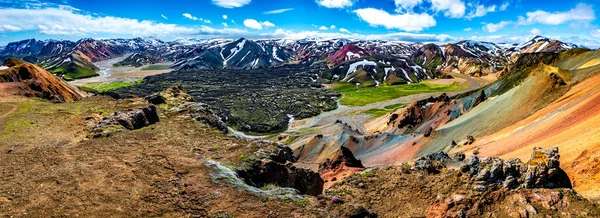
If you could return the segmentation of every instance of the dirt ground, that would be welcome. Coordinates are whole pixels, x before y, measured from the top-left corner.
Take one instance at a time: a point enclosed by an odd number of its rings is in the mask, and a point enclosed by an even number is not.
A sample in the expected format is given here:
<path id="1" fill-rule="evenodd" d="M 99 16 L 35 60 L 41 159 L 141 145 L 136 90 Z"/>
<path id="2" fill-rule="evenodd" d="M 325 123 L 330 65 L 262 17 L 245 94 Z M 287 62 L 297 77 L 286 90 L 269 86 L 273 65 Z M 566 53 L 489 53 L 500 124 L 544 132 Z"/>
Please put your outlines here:
<path id="1" fill-rule="evenodd" d="M 159 123 L 142 129 L 117 133 L 105 138 L 87 139 L 85 128 L 97 117 L 119 110 L 142 106 L 139 101 L 118 101 L 105 97 L 91 97 L 75 103 L 56 104 L 40 100 L 10 103 L 18 106 L 18 110 L 5 118 L 6 126 L 0 130 L 0 216 L 15 217 L 152 217 L 156 216 L 171 217 L 331 217 L 332 211 L 343 211 L 344 205 L 334 205 L 325 200 L 310 196 L 301 201 L 260 198 L 227 186 L 220 186 L 212 183 L 208 170 L 203 163 L 208 160 L 216 160 L 227 165 L 242 161 L 241 155 L 250 155 L 259 149 L 256 145 L 221 133 L 200 123 L 176 116 L 168 117 L 162 115 Z"/>

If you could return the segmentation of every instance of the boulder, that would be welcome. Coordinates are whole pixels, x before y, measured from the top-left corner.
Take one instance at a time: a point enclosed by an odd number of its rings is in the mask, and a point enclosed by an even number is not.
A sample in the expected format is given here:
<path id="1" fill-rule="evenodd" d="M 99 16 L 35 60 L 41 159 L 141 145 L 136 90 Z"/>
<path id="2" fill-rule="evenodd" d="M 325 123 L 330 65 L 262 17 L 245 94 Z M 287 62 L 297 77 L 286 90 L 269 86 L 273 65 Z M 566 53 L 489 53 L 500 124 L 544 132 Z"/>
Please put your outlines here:
<path id="1" fill-rule="evenodd" d="M 263 187 L 270 184 L 276 185 L 282 187 L 287 187 L 297 189 L 300 193 L 312 195 L 316 196 L 322 194 L 324 183 L 324 181 L 319 174 L 308 169 L 298 168 L 290 164 L 283 164 L 270 160 L 267 159 L 259 161 L 255 161 L 250 168 L 238 171 L 238 175 L 245 180 L 247 184 L 257 187 Z"/>
<path id="2" fill-rule="evenodd" d="M 270 155 L 270 159 L 276 162 L 280 163 L 284 163 L 284 164 L 289 161 L 290 162 L 296 162 L 296 160 L 297 160 L 295 156 L 293 156 L 293 152 L 292 149 L 286 146 L 281 145 L 277 145 L 277 150 L 275 153 L 271 153 Z"/>
<path id="3" fill-rule="evenodd" d="M 159 119 L 156 107 L 154 105 L 150 105 L 145 107 L 137 109 L 119 112 L 115 112 L 104 118 L 97 124 L 91 128 L 91 132 L 93 133 L 93 137 L 98 138 L 96 137 L 106 136 L 118 131 L 139 129 L 159 122 Z"/>

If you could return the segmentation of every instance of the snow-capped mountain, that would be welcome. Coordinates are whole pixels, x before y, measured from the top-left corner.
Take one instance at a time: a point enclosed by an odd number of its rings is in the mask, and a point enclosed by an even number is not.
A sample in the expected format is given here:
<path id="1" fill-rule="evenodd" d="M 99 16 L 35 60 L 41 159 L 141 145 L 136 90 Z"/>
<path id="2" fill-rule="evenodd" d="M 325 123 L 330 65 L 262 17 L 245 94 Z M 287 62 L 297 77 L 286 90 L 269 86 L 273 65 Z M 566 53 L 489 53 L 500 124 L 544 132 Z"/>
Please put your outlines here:
<path id="1" fill-rule="evenodd" d="M 558 52 L 574 48 L 583 48 L 583 47 L 575 44 L 562 42 L 562 41 L 551 39 L 541 36 L 536 36 L 528 41 L 522 44 L 513 45 L 505 49 L 505 53 L 512 61 L 516 61 L 520 54 L 527 53 L 550 52 Z"/>
<path id="2" fill-rule="evenodd" d="M 34 62 L 52 72 L 65 74 L 86 71 L 88 75 L 99 69 L 92 63 L 128 54 L 125 59 L 115 65 L 139 67 L 148 64 L 167 62 L 172 62 L 171 69 L 250 69 L 278 67 L 287 64 L 301 64 L 321 69 L 322 80 L 336 80 L 375 85 L 385 83 L 391 84 L 417 82 L 423 79 L 434 78 L 445 72 L 453 72 L 467 74 L 474 76 L 483 76 L 504 71 L 523 53 L 544 52 L 557 52 L 580 46 L 538 36 L 523 44 L 499 44 L 468 40 L 443 45 L 431 44 L 413 44 L 401 42 L 376 40 L 322 39 L 304 39 L 300 40 L 274 39 L 248 40 L 243 38 L 236 40 L 218 38 L 205 40 L 181 39 L 171 42 L 164 42 L 154 37 L 126 39 L 82 39 L 76 42 L 47 40 L 43 41 L 32 39 L 9 43 L 0 53 L 3 59 L 14 56 Z"/>
<path id="3" fill-rule="evenodd" d="M 5 56 L 10 56 L 8 55 L 17 56 L 24 56 L 36 54 L 40 52 L 46 43 L 43 41 L 38 40 L 34 39 L 26 39 L 28 40 L 24 40 L 16 42 L 12 42 L 7 45 L 6 46 L 2 51 L 0 55 Z"/>
<path id="4" fill-rule="evenodd" d="M 508 64 L 503 49 L 493 43 L 487 42 L 482 42 L 467 40 L 456 43 L 443 46 L 444 52 L 444 62 L 442 65 L 442 72 L 458 72 L 475 76 L 483 76 L 501 71 Z"/>

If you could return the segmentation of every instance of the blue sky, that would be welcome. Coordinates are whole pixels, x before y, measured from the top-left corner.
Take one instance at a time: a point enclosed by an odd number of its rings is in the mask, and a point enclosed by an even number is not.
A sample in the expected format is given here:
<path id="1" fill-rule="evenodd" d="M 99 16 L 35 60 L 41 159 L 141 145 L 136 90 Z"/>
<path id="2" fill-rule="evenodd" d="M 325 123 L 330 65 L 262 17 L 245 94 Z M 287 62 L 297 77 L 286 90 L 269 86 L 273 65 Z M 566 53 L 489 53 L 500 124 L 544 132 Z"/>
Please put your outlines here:
<path id="1" fill-rule="evenodd" d="M 231 38 L 330 38 L 374 39 L 444 43 L 466 39 L 511 43 L 522 42 L 535 35 L 542 35 L 595 48 L 600 47 L 600 23 L 596 18 L 595 10 L 600 0 L 567 1 L 549 0 L 338 0 L 188 0 L 184 1 L 170 0 L 55 0 L 51 1 L 29 0 L 0 0 L 0 45 L 27 38 L 76 40 L 84 37 L 99 38 L 153 36 L 166 40 L 185 38 L 196 38 L 201 39 L 218 37 Z"/>

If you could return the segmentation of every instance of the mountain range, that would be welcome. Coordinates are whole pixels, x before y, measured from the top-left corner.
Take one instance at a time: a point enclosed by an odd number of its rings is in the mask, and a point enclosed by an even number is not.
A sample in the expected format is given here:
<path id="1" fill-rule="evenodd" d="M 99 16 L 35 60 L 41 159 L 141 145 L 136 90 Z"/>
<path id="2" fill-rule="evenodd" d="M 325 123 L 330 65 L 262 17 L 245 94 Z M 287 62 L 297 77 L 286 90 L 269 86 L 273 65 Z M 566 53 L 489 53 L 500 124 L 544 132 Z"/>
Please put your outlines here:
<path id="1" fill-rule="evenodd" d="M 114 65 L 138 67 L 149 64 L 168 62 L 173 69 L 263 69 L 277 67 L 287 64 L 302 64 L 312 68 L 321 69 L 319 78 L 327 82 L 337 81 L 348 82 L 363 86 L 377 86 L 381 84 L 406 84 L 441 76 L 443 72 L 455 72 L 480 77 L 505 72 L 510 64 L 515 62 L 522 53 L 555 52 L 581 47 L 577 45 L 559 41 L 540 36 L 536 36 L 529 41 L 522 44 L 500 44 L 467 40 L 443 45 L 398 42 L 396 41 L 332 39 L 328 40 L 312 39 L 293 40 L 279 39 L 269 39 L 253 40 L 242 38 L 237 40 L 223 39 L 195 40 L 179 40 L 171 42 L 165 42 L 153 37 L 126 39 L 82 39 L 76 42 L 68 41 L 30 39 L 9 43 L 0 52 L 0 59 L 4 60 L 10 57 L 16 57 L 37 64 L 50 72 L 69 80 L 98 76 L 99 69 L 93 63 L 126 55 L 124 60 Z"/>

